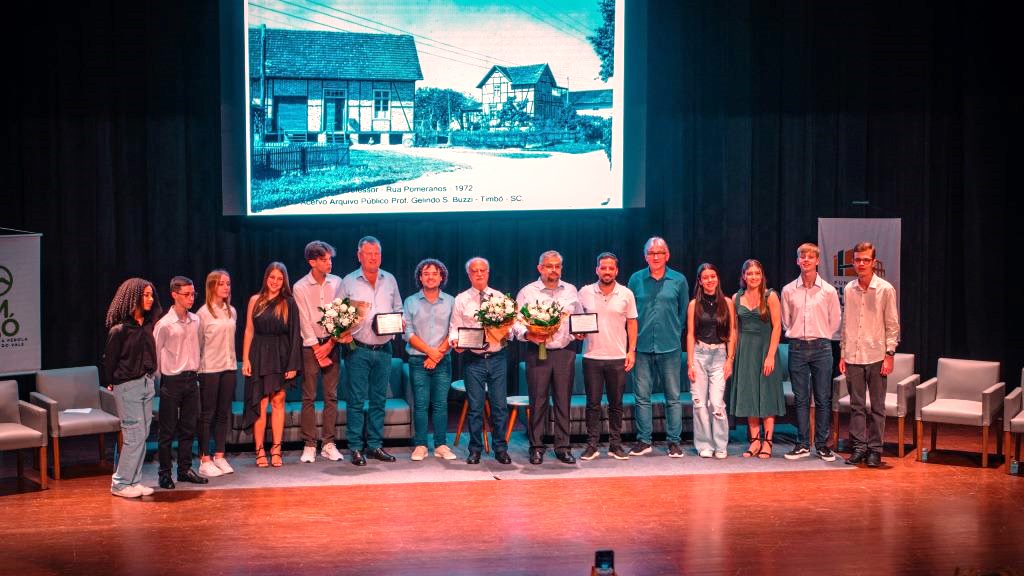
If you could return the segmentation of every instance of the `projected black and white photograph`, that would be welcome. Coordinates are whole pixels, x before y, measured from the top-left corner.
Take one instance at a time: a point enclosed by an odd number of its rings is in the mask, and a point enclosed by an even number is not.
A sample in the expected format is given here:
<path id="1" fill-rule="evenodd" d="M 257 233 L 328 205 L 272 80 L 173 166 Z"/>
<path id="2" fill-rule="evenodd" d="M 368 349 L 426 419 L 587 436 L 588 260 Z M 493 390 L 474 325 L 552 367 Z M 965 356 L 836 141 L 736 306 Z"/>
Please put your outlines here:
<path id="1" fill-rule="evenodd" d="M 249 213 L 257 215 L 496 211 L 622 208 L 621 113 L 622 57 L 616 59 L 616 30 L 622 50 L 622 6 L 614 0 L 435 1 L 305 0 L 253 0 L 247 4 Z"/>

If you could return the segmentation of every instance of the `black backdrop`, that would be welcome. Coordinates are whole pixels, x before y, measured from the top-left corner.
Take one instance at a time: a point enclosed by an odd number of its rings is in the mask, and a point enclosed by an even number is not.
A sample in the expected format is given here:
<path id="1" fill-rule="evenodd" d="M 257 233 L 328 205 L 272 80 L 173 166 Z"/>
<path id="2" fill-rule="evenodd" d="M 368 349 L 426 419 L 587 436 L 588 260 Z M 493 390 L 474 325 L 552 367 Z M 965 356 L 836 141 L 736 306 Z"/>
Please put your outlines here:
<path id="1" fill-rule="evenodd" d="M 3 90 L 8 167 L 0 225 L 43 232 L 44 368 L 97 362 L 102 347 L 104 310 L 119 281 L 136 274 L 155 281 L 167 306 L 166 283 L 173 274 L 186 274 L 200 283 L 209 269 L 225 266 L 233 275 L 235 305 L 256 289 L 265 263 L 279 258 L 288 265 L 293 281 L 306 271 L 301 248 L 315 237 L 339 248 L 334 271 L 343 274 L 355 267 L 355 240 L 369 232 L 383 240 L 384 267 L 398 275 L 404 296 L 412 290 L 411 270 L 422 257 L 439 256 L 452 268 L 451 293 L 467 286 L 460 264 L 475 253 L 492 261 L 492 286 L 513 292 L 534 277 L 537 254 L 552 247 L 566 255 L 565 279 L 580 285 L 593 280 L 593 256 L 608 249 L 622 256 L 622 279 L 642 265 L 641 244 L 652 233 L 666 237 L 672 251 L 671 264 L 691 277 L 698 262 L 712 261 L 725 271 L 725 289 L 734 290 L 743 259 L 760 258 L 773 287 L 795 276 L 794 249 L 802 241 L 815 240 L 817 217 L 902 217 L 902 350 L 919 354 L 918 369 L 929 377 L 939 355 L 1002 360 L 1004 376 L 1013 387 L 1021 366 L 1021 307 L 1012 299 L 1020 201 L 1009 192 L 1010 131 L 1020 117 L 1021 99 L 1006 86 L 1020 68 L 1011 46 L 1011 24 L 1001 5 L 980 2 L 651 1 L 646 144 L 648 207 L 613 213 L 468 214 L 435 217 L 247 218 L 221 216 L 217 5 L 209 1 L 147 2 L 108 0 L 55 7 L 35 2 L 7 22 L 3 44 L 11 80 Z M 871 208 L 851 206 L 853 200 L 870 200 Z"/>

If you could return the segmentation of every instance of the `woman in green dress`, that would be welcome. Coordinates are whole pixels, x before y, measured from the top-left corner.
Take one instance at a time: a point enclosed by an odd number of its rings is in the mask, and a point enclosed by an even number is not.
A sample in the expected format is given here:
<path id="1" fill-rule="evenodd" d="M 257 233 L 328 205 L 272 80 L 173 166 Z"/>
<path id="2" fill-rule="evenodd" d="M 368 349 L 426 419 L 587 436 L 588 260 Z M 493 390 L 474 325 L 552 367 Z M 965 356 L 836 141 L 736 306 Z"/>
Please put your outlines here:
<path id="1" fill-rule="evenodd" d="M 776 292 L 765 287 L 766 281 L 761 263 L 750 258 L 742 264 L 739 290 L 734 298 L 738 329 L 738 341 L 729 403 L 735 417 L 747 417 L 750 444 L 743 457 L 771 458 L 775 417 L 786 413 L 782 387 L 782 369 L 779 363 L 778 346 L 781 333 L 781 304 Z"/>

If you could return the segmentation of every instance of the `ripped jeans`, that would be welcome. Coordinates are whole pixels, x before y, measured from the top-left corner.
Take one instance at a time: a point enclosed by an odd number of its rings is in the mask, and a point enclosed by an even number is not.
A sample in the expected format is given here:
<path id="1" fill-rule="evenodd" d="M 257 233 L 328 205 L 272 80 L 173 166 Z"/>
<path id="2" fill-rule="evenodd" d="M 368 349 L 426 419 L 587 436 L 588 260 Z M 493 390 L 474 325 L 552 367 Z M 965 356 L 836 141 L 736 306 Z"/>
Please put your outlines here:
<path id="1" fill-rule="evenodd" d="M 725 392 L 725 380 L 723 370 L 727 349 L 726 344 L 708 344 L 697 341 L 694 348 L 693 366 L 696 379 L 691 385 L 694 419 L 694 447 L 699 452 L 705 450 L 723 451 L 727 450 L 729 435 L 729 427 L 724 396 Z"/>

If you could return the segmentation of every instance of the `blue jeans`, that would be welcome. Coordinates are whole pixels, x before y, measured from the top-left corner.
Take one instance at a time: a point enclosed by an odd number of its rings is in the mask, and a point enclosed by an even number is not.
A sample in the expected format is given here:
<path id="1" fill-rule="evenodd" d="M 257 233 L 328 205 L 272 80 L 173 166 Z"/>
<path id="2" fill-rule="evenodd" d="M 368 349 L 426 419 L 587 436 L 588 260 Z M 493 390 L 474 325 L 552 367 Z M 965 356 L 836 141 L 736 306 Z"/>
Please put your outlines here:
<path id="1" fill-rule="evenodd" d="M 725 344 L 710 345 L 697 341 L 695 345 L 693 363 L 696 379 L 691 386 L 694 417 L 694 447 L 699 452 L 704 450 L 727 451 L 729 435 L 729 423 L 726 415 L 724 365 L 727 352 Z"/>
<path id="2" fill-rule="evenodd" d="M 448 354 L 432 371 L 423 367 L 426 356 L 410 355 L 408 361 L 414 397 L 414 445 L 419 446 L 427 446 L 428 415 L 428 406 L 433 414 L 432 422 L 434 430 L 434 449 L 447 443 L 448 420 L 447 403 L 448 393 L 451 382 L 451 358 Z"/>
<path id="3" fill-rule="evenodd" d="M 374 450 L 382 446 L 385 409 L 390 377 L 392 356 L 389 346 L 379 350 L 358 347 L 345 359 L 349 377 L 349 385 L 347 403 L 347 436 L 348 446 L 351 451 Z M 368 399 L 368 409 L 365 415 L 369 421 L 365 422 L 363 407 Z M 366 430 L 366 443 L 363 437 L 364 421 Z"/>
<path id="4" fill-rule="evenodd" d="M 789 369 L 794 398 L 798 429 L 797 446 L 809 447 L 809 429 L 810 399 L 813 391 L 816 426 L 814 444 L 816 448 L 828 446 L 831 422 L 830 417 L 832 398 L 832 354 L 830 339 L 791 340 L 789 344 Z"/>
<path id="5" fill-rule="evenodd" d="M 651 440 L 653 415 L 651 403 L 651 396 L 655 373 L 659 375 L 663 384 L 666 403 L 666 434 L 668 442 L 680 443 L 682 427 L 682 406 L 679 402 L 681 358 L 679 350 L 663 353 L 653 353 L 637 352 L 634 373 L 635 410 L 634 417 L 638 441 L 650 444 Z"/>
<path id="6" fill-rule="evenodd" d="M 506 355 L 503 350 L 484 358 L 472 352 L 464 352 L 464 376 L 469 407 L 468 412 L 470 439 L 469 450 L 473 452 L 481 452 L 484 446 L 482 441 L 484 402 L 485 394 L 490 403 L 492 431 L 492 442 L 495 453 L 508 451 L 505 436 L 507 421 L 507 400 Z"/>
<path id="7" fill-rule="evenodd" d="M 146 440 L 148 436 L 152 419 L 152 408 L 155 391 L 154 379 L 147 376 L 126 382 L 112 387 L 118 416 L 120 420 L 123 443 L 119 455 L 117 467 L 112 477 L 112 491 L 119 491 L 139 483 L 146 449 Z"/>

